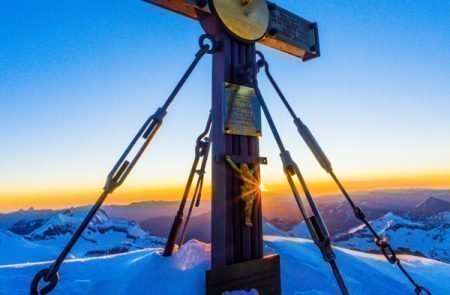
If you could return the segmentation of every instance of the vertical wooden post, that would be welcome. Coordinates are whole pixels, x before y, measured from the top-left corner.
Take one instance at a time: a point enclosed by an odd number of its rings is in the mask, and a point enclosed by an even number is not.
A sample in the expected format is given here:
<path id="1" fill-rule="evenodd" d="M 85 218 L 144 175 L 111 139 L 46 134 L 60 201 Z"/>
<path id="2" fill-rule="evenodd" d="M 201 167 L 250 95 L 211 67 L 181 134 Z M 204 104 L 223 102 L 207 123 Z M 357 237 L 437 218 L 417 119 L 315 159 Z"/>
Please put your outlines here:
<path id="1" fill-rule="evenodd" d="M 225 161 L 225 156 L 229 155 L 236 158 L 241 162 L 255 165 L 259 158 L 259 137 L 242 136 L 225 134 L 222 127 L 224 95 L 224 83 L 227 82 L 252 87 L 248 76 L 240 74 L 241 68 L 250 66 L 256 69 L 255 60 L 255 44 L 244 44 L 229 37 L 220 27 L 215 19 L 210 15 L 204 15 L 199 17 L 201 23 L 206 32 L 214 36 L 216 40 L 222 43 L 222 49 L 213 54 L 212 95 L 212 222 L 211 226 L 212 254 L 212 268 L 214 269 L 241 262 L 262 258 L 263 254 L 262 227 L 262 217 L 260 195 L 255 200 L 252 218 L 253 227 L 245 227 L 245 205 L 240 196 L 240 187 L 242 183 Z"/>

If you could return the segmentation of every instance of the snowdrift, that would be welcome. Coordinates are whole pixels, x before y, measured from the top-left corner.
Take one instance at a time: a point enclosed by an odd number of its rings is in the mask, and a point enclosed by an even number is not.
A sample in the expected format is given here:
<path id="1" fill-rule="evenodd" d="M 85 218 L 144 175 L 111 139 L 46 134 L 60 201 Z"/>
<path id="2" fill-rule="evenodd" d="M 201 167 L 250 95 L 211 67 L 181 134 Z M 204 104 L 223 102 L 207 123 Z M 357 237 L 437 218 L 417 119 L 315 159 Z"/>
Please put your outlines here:
<path id="1" fill-rule="evenodd" d="M 170 258 L 161 257 L 161 249 L 151 248 L 127 253 L 101 257 L 68 260 L 63 266 L 60 273 L 60 282 L 53 294 L 103 294 L 107 295 L 118 294 L 193 294 L 204 294 L 205 272 L 210 267 L 210 245 L 192 240 Z M 323 261 L 320 253 L 310 240 L 284 237 L 265 236 L 265 250 L 267 254 L 279 253 L 281 257 L 283 294 L 292 294 L 299 295 L 340 294 L 327 264 Z M 398 269 L 386 263 L 383 256 L 336 248 L 337 260 L 349 288 L 351 294 L 414 294 L 413 289 Z M 450 264 L 413 256 L 401 256 L 405 266 L 418 281 L 429 289 L 434 294 L 450 294 Z M 28 294 L 30 281 L 36 272 L 49 264 L 48 262 L 0 266 L 0 294 Z"/>

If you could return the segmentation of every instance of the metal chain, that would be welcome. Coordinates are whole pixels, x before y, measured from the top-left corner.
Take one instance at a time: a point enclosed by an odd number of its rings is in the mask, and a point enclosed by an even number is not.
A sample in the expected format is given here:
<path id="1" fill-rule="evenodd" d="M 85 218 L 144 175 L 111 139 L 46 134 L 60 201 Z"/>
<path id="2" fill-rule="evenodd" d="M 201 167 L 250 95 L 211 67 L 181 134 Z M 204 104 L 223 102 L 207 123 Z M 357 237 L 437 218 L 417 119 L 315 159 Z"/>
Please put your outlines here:
<path id="1" fill-rule="evenodd" d="M 190 221 L 194 206 L 199 207 L 202 195 L 203 186 L 204 182 L 204 178 L 206 171 L 206 166 L 212 142 L 210 134 L 208 137 L 204 138 L 201 144 L 201 153 L 200 153 L 202 160 L 201 164 L 200 169 L 196 170 L 195 172 L 198 176 L 193 196 L 190 205 L 186 219 L 180 236 L 179 243 L 179 247 L 183 246 L 187 231 Z"/>
<path id="2" fill-rule="evenodd" d="M 416 282 L 405 269 L 401 263 L 392 247 L 385 238 L 380 237 L 367 219 L 364 213 L 360 207 L 356 206 L 354 202 L 335 174 L 331 163 L 325 154 L 309 129 L 295 113 L 277 84 L 270 72 L 269 65 L 264 56 L 261 52 L 257 51 L 257 55 L 261 58 L 257 61 L 258 68 L 264 68 L 266 75 L 281 99 L 286 108 L 293 118 L 296 126 L 301 136 L 308 146 L 311 151 L 314 155 L 319 163 L 327 173 L 329 173 L 352 208 L 356 217 L 366 225 L 374 237 L 374 241 L 390 264 L 397 264 L 400 269 L 411 283 L 415 286 L 415 294 L 431 294 L 430 291 L 416 283 Z"/>
<path id="3" fill-rule="evenodd" d="M 175 217 L 170 231 L 168 236 L 163 255 L 167 257 L 172 255 L 175 245 L 176 239 L 179 233 L 183 220 L 184 214 L 184 210 L 187 200 L 189 196 L 189 192 L 193 182 L 195 174 L 197 173 L 197 167 L 200 160 L 203 156 L 204 162 L 207 157 L 207 154 L 205 158 L 207 150 L 209 151 L 209 147 L 210 143 L 209 139 L 204 139 L 209 133 L 211 128 L 212 122 L 212 118 L 210 113 L 205 129 L 198 137 L 196 143 L 195 152 L 195 156 L 189 175 L 182 198 L 179 208 Z"/>
<path id="4" fill-rule="evenodd" d="M 145 150 L 157 133 L 161 126 L 164 118 L 166 116 L 168 108 L 201 59 L 207 54 L 213 54 L 218 48 L 218 44 L 212 36 L 204 34 L 199 39 L 200 50 L 195 54 L 195 58 L 174 89 L 161 108 L 160 108 L 151 116 L 147 120 L 138 132 L 111 171 L 108 175 L 106 183 L 103 189 L 103 192 L 99 198 L 75 232 L 68 243 L 51 266 L 38 272 L 33 279 L 30 288 L 30 294 L 35 295 L 42 294 L 46 294 L 52 291 L 57 285 L 59 278 L 58 272 L 65 259 L 103 203 L 109 194 L 110 194 L 123 183 Z M 130 161 L 127 159 L 139 140 L 144 141 Z M 46 284 L 44 287 L 39 286 L 42 279 Z M 209 40 L 211 45 L 207 44 L 205 40 Z"/>
<path id="5" fill-rule="evenodd" d="M 340 289 L 341 293 L 345 295 L 349 294 L 346 286 L 335 260 L 335 255 L 331 246 L 331 239 L 318 209 L 313 199 L 305 180 L 304 179 L 297 164 L 295 163 L 290 154 L 285 148 L 269 110 L 264 100 L 258 85 L 257 75 L 256 71 L 252 75 L 252 82 L 257 98 L 265 116 L 269 126 L 279 148 L 285 174 L 295 199 L 313 240 L 321 252 L 325 261 L 329 263 L 330 266 Z M 313 215 L 308 214 L 305 208 L 293 179 L 293 175 L 296 175 L 300 183 L 309 205 Z"/>

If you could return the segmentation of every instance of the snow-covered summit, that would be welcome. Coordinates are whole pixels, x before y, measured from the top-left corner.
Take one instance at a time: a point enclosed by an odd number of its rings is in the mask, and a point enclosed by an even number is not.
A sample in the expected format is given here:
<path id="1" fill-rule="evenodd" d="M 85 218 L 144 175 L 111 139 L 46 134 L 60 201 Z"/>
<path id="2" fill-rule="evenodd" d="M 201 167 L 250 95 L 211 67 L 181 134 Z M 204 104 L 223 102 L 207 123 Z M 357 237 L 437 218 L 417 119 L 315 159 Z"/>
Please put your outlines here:
<path id="1" fill-rule="evenodd" d="M 49 219 L 40 227 L 27 236 L 32 240 L 41 240 L 56 239 L 61 236 L 68 234 L 72 235 L 86 215 L 86 212 L 80 212 L 74 213 L 70 210 L 67 210 L 62 213 L 58 213 L 54 215 Z M 125 233 L 128 238 L 136 239 L 138 238 L 147 236 L 148 234 L 144 231 L 133 221 L 115 218 L 110 218 L 106 213 L 106 212 L 100 209 L 89 224 L 85 232 L 86 236 L 95 235 L 96 233 L 103 234 L 112 231 Z"/>
<path id="2" fill-rule="evenodd" d="M 60 272 L 60 282 L 53 294 L 107 294 L 156 294 L 160 295 L 169 294 L 197 295 L 204 293 L 205 281 L 205 272 L 210 266 L 210 245 L 191 240 L 170 258 L 162 257 L 160 248 L 145 249 L 122 254 L 101 257 L 70 260 L 63 265 Z M 265 236 L 265 254 L 279 253 L 281 257 L 282 284 L 283 294 L 339 294 L 338 289 L 329 268 L 313 243 L 309 240 L 283 237 Z M 377 295 L 382 293 L 395 295 L 406 294 L 413 294 L 413 289 L 405 277 L 395 268 L 386 262 L 382 256 L 336 248 L 337 260 L 351 294 Z M 401 256 L 405 266 L 418 281 L 429 289 L 434 294 L 450 294 L 450 269 L 450 265 L 428 259 L 411 256 Z M 0 266 L 0 294 L 29 294 L 29 282 L 37 271 L 48 265 L 48 263 L 35 263 L 14 265 Z"/>

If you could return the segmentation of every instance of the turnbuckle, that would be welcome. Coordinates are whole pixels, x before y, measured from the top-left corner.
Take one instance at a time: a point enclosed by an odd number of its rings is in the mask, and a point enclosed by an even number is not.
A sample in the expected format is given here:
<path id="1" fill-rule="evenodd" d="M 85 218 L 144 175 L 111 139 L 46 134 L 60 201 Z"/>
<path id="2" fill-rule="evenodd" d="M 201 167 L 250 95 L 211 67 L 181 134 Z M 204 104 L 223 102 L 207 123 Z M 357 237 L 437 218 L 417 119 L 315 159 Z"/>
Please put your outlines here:
<path id="1" fill-rule="evenodd" d="M 280 155 L 285 173 L 288 175 L 288 181 L 293 191 L 299 207 L 300 207 L 301 212 L 313 240 L 321 252 L 325 261 L 328 262 L 335 260 L 335 255 L 332 249 L 331 244 L 331 239 L 327 230 L 326 229 L 322 219 L 314 202 L 308 198 L 308 202 L 313 212 L 312 216 L 308 215 L 305 208 L 296 192 L 296 188 L 290 177 L 296 174 L 302 184 L 303 182 L 302 177 L 299 169 L 297 165 L 290 155 L 289 151 L 283 151 Z M 306 194 L 309 195 L 309 193 L 306 189 Z"/>
<path id="2" fill-rule="evenodd" d="M 308 187 L 297 165 L 293 160 L 289 153 L 286 149 L 259 88 L 257 78 L 257 72 L 253 73 L 252 82 L 258 101 L 262 109 L 272 133 L 278 146 L 280 151 L 280 155 L 287 180 L 310 233 L 315 243 L 320 250 L 326 262 L 328 262 L 333 271 L 337 283 L 343 295 L 349 294 L 335 261 L 335 255 L 331 246 L 331 239 L 318 209 L 311 195 Z M 312 211 L 313 215 L 310 217 L 305 208 L 293 179 L 292 180 L 292 175 L 296 175 L 301 184 L 303 190 Z M 264 60 L 257 61 L 257 65 L 265 64 Z"/>

